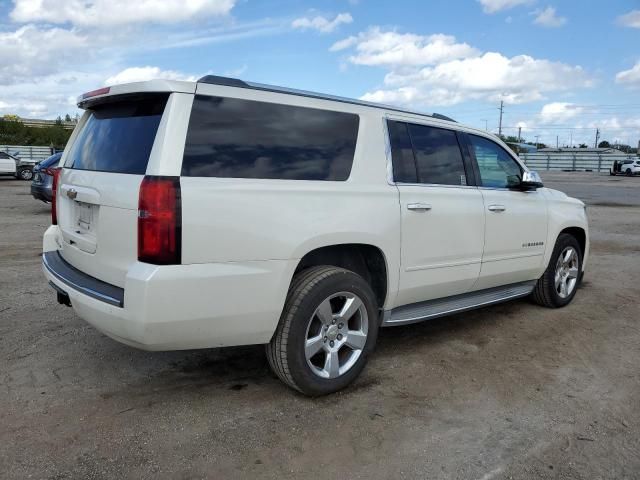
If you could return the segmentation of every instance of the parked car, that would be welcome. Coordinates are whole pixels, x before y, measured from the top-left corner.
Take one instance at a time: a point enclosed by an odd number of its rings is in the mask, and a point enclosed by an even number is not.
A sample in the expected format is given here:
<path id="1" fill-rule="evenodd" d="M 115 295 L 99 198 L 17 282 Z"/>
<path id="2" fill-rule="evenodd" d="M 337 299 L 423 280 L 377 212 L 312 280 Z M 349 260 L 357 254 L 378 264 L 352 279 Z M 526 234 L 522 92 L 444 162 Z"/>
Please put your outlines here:
<path id="1" fill-rule="evenodd" d="M 31 186 L 31 193 L 34 198 L 47 203 L 51 203 L 52 189 L 54 171 L 58 166 L 58 164 L 62 155 L 62 151 L 49 157 L 35 166 L 33 178 Z"/>
<path id="2" fill-rule="evenodd" d="M 571 303 L 582 277 L 589 253 L 588 223 L 584 203 L 543 185 L 498 137 L 434 114 L 430 115 L 359 101 L 209 76 L 196 82 L 154 81 L 108 87 L 82 95 L 77 106 L 85 111 L 65 150 L 59 175 L 54 178 L 52 222 L 43 239 L 43 272 L 57 292 L 58 302 L 73 306 L 78 315 L 119 342 L 149 350 L 187 349 L 264 343 L 270 366 L 285 384 L 308 395 L 322 395 L 344 388 L 359 375 L 375 345 L 379 327 L 408 324 L 526 296 L 545 307 L 558 308 Z"/>
<path id="3" fill-rule="evenodd" d="M 16 156 L 4 152 L 0 152 L 0 175 L 12 175 L 19 179 L 26 180 L 31 180 L 33 176 L 33 169 L 36 163 L 35 161 L 28 161 L 22 160 Z"/>
<path id="4" fill-rule="evenodd" d="M 17 171 L 16 166 L 17 168 L 17 159 L 11 155 L 5 152 L 0 152 L 0 175 L 10 175 L 15 176 Z"/>
<path id="5" fill-rule="evenodd" d="M 610 169 L 610 175 L 624 174 L 628 176 L 640 174 L 640 159 L 635 160 L 629 159 L 621 162 L 615 161 Z"/>

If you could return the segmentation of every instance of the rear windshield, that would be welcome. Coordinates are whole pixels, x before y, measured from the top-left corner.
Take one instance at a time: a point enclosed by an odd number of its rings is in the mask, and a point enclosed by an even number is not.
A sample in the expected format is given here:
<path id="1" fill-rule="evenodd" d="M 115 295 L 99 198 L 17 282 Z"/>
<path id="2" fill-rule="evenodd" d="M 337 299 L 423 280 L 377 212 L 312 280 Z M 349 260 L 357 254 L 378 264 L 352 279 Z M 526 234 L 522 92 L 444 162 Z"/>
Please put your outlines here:
<path id="1" fill-rule="evenodd" d="M 347 113 L 231 98 L 196 96 L 193 105 L 186 142 L 182 170 L 183 176 L 271 179 L 343 181 L 348 178 L 351 170 L 357 139 L 359 120 L 358 115 Z"/>
<path id="2" fill-rule="evenodd" d="M 39 167 L 44 168 L 55 167 L 58 163 L 62 155 L 62 152 L 55 154 L 51 156 L 39 163 Z"/>
<path id="3" fill-rule="evenodd" d="M 151 150 L 168 96 L 167 94 L 158 95 L 157 94 L 94 106 L 89 110 L 90 116 L 71 147 L 65 165 L 69 168 L 84 170 L 131 174 L 145 174 Z"/>

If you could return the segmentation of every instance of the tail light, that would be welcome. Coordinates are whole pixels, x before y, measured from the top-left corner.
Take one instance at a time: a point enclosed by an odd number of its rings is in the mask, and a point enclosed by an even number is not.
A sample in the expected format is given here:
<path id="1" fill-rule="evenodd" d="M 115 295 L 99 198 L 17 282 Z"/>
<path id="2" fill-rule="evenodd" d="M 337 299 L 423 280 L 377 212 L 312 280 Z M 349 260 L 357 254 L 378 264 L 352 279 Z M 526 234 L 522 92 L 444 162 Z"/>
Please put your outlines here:
<path id="1" fill-rule="evenodd" d="M 46 169 L 51 172 L 46 172 L 53 177 L 52 182 L 52 187 L 51 210 L 51 219 L 52 225 L 57 225 L 57 198 L 59 178 L 61 173 L 61 168 L 56 168 L 52 169 Z"/>
<path id="2" fill-rule="evenodd" d="M 181 201 L 179 177 L 145 176 L 141 184 L 139 195 L 138 216 L 138 261 L 160 265 L 177 264 L 181 263 Z"/>

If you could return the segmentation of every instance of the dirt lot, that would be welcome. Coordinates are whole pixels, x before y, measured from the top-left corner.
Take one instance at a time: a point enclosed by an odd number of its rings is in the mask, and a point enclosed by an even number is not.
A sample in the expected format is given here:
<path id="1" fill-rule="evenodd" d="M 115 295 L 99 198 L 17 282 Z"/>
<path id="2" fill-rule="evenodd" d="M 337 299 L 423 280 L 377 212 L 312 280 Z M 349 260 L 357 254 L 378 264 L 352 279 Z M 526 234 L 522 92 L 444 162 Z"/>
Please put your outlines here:
<path id="1" fill-rule="evenodd" d="M 0 478 L 301 478 L 585 478 L 640 478 L 640 179 L 591 174 L 561 173 L 542 175 L 546 183 L 590 202 L 592 254 L 584 284 L 571 306 L 553 311 L 519 301 L 408 327 L 382 330 L 376 354 L 355 387 L 338 394 L 313 401 L 286 389 L 268 370 L 262 347 L 163 353 L 141 352 L 116 343 L 77 318 L 71 309 L 58 305 L 40 270 L 40 239 L 49 221 L 49 207 L 30 198 L 28 184 L 0 177 Z"/>

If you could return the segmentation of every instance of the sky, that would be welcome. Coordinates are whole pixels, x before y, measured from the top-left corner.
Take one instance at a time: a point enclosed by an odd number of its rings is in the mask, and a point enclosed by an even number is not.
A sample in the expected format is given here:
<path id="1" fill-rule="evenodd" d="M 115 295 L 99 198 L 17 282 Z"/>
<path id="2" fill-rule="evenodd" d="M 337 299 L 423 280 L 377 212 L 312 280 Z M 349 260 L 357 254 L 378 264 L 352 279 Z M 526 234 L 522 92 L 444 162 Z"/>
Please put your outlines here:
<path id="1" fill-rule="evenodd" d="M 159 78 L 192 80 L 211 74 L 403 106 L 420 111 L 444 113 L 462 123 L 498 133 L 500 101 L 504 102 L 503 134 L 517 136 L 519 126 L 525 140 L 563 145 L 594 144 L 597 128 L 602 140 L 637 145 L 640 138 L 640 0 L 392 0 L 0 0 L 0 115 L 15 114 L 25 118 L 51 118 L 77 113 L 76 96 L 104 85 Z"/>

